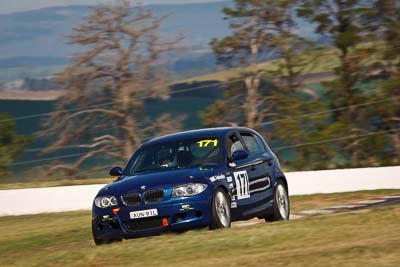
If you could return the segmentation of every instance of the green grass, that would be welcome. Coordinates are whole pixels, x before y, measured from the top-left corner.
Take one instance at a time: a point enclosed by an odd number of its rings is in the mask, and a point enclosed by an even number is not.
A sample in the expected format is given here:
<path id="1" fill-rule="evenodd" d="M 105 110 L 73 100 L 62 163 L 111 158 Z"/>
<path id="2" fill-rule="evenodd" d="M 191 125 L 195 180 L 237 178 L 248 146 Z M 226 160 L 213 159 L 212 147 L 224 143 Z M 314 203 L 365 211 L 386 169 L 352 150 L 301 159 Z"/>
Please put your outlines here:
<path id="1" fill-rule="evenodd" d="M 6 217 L 0 218 L 0 254 L 2 266 L 177 266 L 330 266 L 398 266 L 400 239 L 400 205 L 369 210 L 311 217 L 304 219 L 293 221 L 260 224 L 243 228 L 235 228 L 210 232 L 205 230 L 190 231 L 183 234 L 171 234 L 130 240 L 107 246 L 95 247 L 92 242 L 90 226 L 90 212 L 74 212 L 28 216 Z M 310 198 L 317 200 L 317 196 L 307 196 L 292 202 L 296 205 Z M 343 195 L 338 195 L 335 199 L 340 200 Z"/>
<path id="2" fill-rule="evenodd" d="M 12 189 L 33 188 L 47 187 L 64 186 L 82 185 L 99 184 L 106 184 L 111 182 L 113 180 L 110 178 L 101 178 L 97 179 L 93 178 L 94 179 L 72 179 L 56 180 L 48 181 L 26 182 L 18 182 L 0 183 L 0 190 Z"/>

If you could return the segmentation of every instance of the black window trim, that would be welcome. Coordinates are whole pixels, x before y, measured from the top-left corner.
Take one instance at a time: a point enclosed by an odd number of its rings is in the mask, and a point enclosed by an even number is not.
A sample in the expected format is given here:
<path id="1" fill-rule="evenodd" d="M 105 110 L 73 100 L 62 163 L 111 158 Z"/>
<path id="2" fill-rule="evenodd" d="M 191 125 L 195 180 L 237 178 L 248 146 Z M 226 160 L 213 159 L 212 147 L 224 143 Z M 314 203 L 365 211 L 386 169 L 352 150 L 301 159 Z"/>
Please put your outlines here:
<path id="1" fill-rule="evenodd" d="M 227 134 L 225 140 L 225 151 L 226 155 L 225 159 L 228 163 L 229 162 L 230 154 L 229 156 L 228 146 L 227 146 L 229 138 L 233 135 L 237 138 L 241 143 L 246 152 L 249 153 L 249 151 L 246 145 L 241 137 L 241 135 L 239 131 L 235 130 L 236 131 L 232 131 Z"/>

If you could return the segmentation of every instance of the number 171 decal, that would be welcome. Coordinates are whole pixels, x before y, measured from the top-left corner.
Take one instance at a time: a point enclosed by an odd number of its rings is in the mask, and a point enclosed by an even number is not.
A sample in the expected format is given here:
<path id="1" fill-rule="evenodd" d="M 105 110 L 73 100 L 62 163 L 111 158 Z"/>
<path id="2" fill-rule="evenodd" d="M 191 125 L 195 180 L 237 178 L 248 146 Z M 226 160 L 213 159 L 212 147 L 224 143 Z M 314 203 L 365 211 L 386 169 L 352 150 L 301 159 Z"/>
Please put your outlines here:
<path id="1" fill-rule="evenodd" d="M 236 188 L 237 198 L 238 200 L 243 199 L 249 198 L 250 196 L 249 184 L 249 180 L 248 176 L 247 171 L 241 171 L 237 172 L 234 172 L 233 174 L 236 184 Z"/>
<path id="2" fill-rule="evenodd" d="M 218 145 L 218 140 L 216 139 L 212 140 L 202 140 L 197 142 L 200 148 L 207 147 L 208 147 L 208 146 L 210 143 L 215 147 L 219 146 Z"/>

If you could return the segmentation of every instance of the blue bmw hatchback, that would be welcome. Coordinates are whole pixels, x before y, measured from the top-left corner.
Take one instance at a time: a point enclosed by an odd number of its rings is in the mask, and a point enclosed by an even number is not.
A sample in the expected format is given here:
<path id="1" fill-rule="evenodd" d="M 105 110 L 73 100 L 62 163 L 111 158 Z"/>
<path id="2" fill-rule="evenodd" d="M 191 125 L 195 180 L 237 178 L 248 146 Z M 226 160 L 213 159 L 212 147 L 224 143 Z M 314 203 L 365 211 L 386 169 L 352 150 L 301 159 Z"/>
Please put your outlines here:
<path id="1" fill-rule="evenodd" d="M 101 189 L 94 200 L 92 214 L 92 231 L 95 244 L 98 245 L 130 238 L 157 234 L 166 231 L 179 231 L 208 226 L 212 229 L 230 227 L 232 221 L 250 219 L 254 217 L 263 218 L 268 221 L 289 219 L 290 209 L 287 181 L 282 171 L 278 160 L 265 141 L 256 131 L 246 128 L 211 128 L 178 133 L 153 139 L 143 144 L 132 156 L 124 168 L 115 167 L 110 170 L 110 174 L 119 178 Z"/>

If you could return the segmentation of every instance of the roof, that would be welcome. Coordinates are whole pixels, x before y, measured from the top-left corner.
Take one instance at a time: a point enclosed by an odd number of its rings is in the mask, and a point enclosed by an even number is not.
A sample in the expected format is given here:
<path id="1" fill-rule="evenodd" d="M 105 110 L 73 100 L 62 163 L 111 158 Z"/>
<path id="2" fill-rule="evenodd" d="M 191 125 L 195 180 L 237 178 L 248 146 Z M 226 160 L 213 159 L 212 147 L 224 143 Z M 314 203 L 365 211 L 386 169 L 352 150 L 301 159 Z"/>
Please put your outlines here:
<path id="1" fill-rule="evenodd" d="M 217 128 L 207 128 L 187 131 L 181 132 L 154 138 L 144 143 L 147 144 L 145 145 L 155 143 L 173 141 L 173 140 L 189 138 L 204 137 L 211 137 L 224 136 L 229 132 L 233 131 L 234 130 L 242 130 L 244 129 L 249 130 L 248 128 L 240 127 L 219 127 Z"/>

